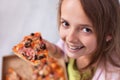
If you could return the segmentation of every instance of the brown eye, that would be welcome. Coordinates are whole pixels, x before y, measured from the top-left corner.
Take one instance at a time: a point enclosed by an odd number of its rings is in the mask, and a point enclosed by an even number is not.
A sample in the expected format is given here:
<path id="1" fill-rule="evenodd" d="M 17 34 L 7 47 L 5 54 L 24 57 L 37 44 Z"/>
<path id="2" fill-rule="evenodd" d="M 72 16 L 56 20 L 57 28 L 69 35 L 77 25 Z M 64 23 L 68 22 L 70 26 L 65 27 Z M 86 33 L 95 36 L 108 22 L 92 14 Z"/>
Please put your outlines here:
<path id="1" fill-rule="evenodd" d="M 64 25 L 62 26 L 69 26 L 69 24 L 65 21 L 61 23 Z"/>
<path id="2" fill-rule="evenodd" d="M 61 23 L 62 27 L 67 28 L 68 28 L 69 24 L 67 21 L 62 21 Z"/>
<path id="3" fill-rule="evenodd" d="M 83 28 L 83 32 L 92 32 L 92 30 L 88 28 Z"/>

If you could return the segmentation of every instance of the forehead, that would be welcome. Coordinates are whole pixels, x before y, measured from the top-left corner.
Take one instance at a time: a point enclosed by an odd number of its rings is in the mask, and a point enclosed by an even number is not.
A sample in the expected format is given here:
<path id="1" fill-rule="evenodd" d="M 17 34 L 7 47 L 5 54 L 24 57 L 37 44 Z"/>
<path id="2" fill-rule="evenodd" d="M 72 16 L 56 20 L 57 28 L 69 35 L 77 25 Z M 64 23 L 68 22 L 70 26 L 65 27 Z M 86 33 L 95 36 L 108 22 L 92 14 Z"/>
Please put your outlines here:
<path id="1" fill-rule="evenodd" d="M 66 19 L 64 20 L 70 21 L 77 24 L 79 23 L 80 24 L 84 24 L 82 23 L 87 24 L 88 24 L 92 26 L 90 19 L 89 19 L 84 11 L 82 6 L 80 2 L 80 0 L 63 0 L 61 7 L 61 18 Z"/>
<path id="2" fill-rule="evenodd" d="M 82 10 L 82 7 L 79 0 L 63 0 L 61 7 L 61 9 L 62 13 L 66 12 L 71 13 L 73 13 L 73 11 L 79 14 L 81 13 L 80 10 L 81 8 Z"/>

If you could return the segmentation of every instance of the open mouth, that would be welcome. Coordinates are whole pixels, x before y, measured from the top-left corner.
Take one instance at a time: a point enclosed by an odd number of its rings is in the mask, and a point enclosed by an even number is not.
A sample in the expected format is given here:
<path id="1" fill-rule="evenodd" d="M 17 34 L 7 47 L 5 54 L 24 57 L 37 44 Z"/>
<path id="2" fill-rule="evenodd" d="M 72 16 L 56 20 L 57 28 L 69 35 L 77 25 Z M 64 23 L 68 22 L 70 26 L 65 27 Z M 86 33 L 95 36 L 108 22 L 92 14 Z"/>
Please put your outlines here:
<path id="1" fill-rule="evenodd" d="M 67 49 L 71 52 L 75 52 L 81 50 L 83 48 L 85 47 L 83 45 L 77 46 L 79 45 L 68 45 L 67 43 Z"/>
<path id="2" fill-rule="evenodd" d="M 71 49 L 74 50 L 78 50 L 84 47 L 85 46 L 77 46 L 79 47 L 75 46 L 67 46 Z"/>

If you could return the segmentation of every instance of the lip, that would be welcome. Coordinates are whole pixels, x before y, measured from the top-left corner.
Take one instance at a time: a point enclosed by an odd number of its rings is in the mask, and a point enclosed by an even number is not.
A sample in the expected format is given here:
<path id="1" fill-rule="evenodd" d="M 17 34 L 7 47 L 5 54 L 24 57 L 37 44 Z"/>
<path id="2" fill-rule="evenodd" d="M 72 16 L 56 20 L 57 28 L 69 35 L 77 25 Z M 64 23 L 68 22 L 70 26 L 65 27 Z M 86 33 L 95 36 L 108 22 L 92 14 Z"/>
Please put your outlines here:
<path id="1" fill-rule="evenodd" d="M 66 44 L 66 47 L 69 52 L 73 53 L 77 53 L 78 52 L 83 48 L 85 47 L 83 45 L 77 46 L 79 45 L 72 45 Z"/>

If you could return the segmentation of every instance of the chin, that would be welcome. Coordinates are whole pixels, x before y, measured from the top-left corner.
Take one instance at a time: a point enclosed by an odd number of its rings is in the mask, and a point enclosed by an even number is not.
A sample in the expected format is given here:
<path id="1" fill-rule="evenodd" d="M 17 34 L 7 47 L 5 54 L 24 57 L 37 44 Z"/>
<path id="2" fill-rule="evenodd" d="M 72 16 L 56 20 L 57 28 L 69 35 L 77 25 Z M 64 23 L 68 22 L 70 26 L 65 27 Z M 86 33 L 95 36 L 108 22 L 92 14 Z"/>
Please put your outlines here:
<path id="1" fill-rule="evenodd" d="M 71 58 L 72 58 L 76 59 L 80 57 L 80 56 L 77 55 L 72 53 L 67 53 L 67 55 Z"/>

